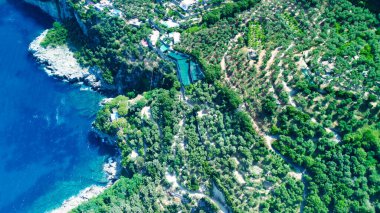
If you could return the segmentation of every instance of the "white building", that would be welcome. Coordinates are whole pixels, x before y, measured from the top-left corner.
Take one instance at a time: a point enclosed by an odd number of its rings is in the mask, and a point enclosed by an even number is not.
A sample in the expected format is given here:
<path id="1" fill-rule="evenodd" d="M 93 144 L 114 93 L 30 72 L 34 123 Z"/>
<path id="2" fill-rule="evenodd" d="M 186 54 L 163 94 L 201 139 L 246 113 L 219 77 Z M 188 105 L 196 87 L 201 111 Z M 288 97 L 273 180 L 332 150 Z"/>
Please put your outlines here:
<path id="1" fill-rule="evenodd" d="M 184 10 L 187 11 L 190 7 L 198 2 L 198 0 L 184 0 L 180 3 L 180 7 Z"/>
<path id="2" fill-rule="evenodd" d="M 171 32 L 173 33 L 169 33 L 169 37 L 172 38 L 173 38 L 174 45 L 175 44 L 176 44 L 180 42 L 180 38 L 181 34 L 178 32 Z"/>
<path id="3" fill-rule="evenodd" d="M 153 30 L 153 32 L 150 36 L 150 40 L 152 44 L 152 45 L 156 45 L 157 42 L 159 38 L 160 34 L 161 33 L 157 30 Z"/>
<path id="4" fill-rule="evenodd" d="M 131 19 L 127 21 L 128 24 L 136 26 L 140 26 L 142 23 L 143 22 L 139 21 L 139 19 L 135 18 L 136 19 Z"/>

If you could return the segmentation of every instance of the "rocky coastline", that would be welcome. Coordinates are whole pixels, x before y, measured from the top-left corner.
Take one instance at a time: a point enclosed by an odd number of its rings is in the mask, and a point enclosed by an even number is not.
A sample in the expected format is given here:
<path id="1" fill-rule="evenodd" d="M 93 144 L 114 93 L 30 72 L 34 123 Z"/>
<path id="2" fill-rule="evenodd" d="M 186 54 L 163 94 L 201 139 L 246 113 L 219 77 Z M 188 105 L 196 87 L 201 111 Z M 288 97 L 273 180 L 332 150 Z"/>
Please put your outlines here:
<path id="1" fill-rule="evenodd" d="M 64 201 L 60 207 L 51 211 L 51 213 L 58 213 L 69 212 L 77 207 L 81 204 L 99 195 L 112 185 L 119 177 L 120 171 L 121 169 L 120 158 L 114 158 L 110 157 L 107 162 L 103 165 L 103 170 L 105 174 L 107 177 L 107 181 L 108 181 L 106 186 L 92 185 L 86 188 L 79 192 L 79 194 L 71 197 Z"/>
<path id="2" fill-rule="evenodd" d="M 111 92 L 117 90 L 114 85 L 110 85 L 103 81 L 101 74 L 101 70 L 97 67 L 84 67 L 79 64 L 74 56 L 73 52 L 67 44 L 55 47 L 49 46 L 45 48 L 41 46 L 41 43 L 47 35 L 48 30 L 44 30 L 29 46 L 29 53 L 35 58 L 41 69 L 47 73 L 51 77 L 72 83 L 84 84 L 96 91 L 100 91 Z M 92 185 L 82 190 L 76 195 L 65 200 L 60 207 L 50 211 L 53 213 L 69 212 L 77 207 L 81 204 L 99 195 L 114 184 L 119 178 L 121 168 L 121 158 L 119 154 L 115 157 L 110 157 L 107 162 L 103 164 L 103 171 L 106 176 L 107 182 L 106 186 L 98 185 Z M 70 9 L 65 0 L 59 0 L 55 1 L 51 0 L 44 1 L 36 0 L 24 0 L 25 2 L 38 7 L 56 20 L 69 19 L 75 18 L 80 25 L 85 34 L 87 30 L 75 13 Z M 113 138 L 93 128 L 93 130 L 100 139 L 102 143 L 106 143 L 110 145 L 115 145 Z"/>
<path id="3" fill-rule="evenodd" d="M 41 46 L 41 43 L 44 39 L 48 31 L 46 30 L 32 42 L 29 47 L 29 51 L 40 65 L 40 68 L 45 71 L 48 75 L 53 77 L 59 79 L 73 83 L 83 83 L 91 88 L 96 91 L 100 90 L 105 91 L 111 91 L 115 89 L 114 86 L 109 85 L 102 81 L 101 72 L 100 68 L 94 67 L 83 67 L 79 64 L 74 56 L 74 53 L 72 52 L 67 44 L 60 46 L 53 47 L 49 46 L 45 48 Z"/>
<path id="4" fill-rule="evenodd" d="M 100 70 L 94 67 L 83 67 L 78 63 L 68 45 L 64 45 L 56 47 L 42 47 L 41 43 L 49 30 L 45 30 L 42 34 L 35 39 L 29 46 L 29 51 L 40 65 L 40 68 L 46 72 L 51 77 L 72 83 L 82 83 L 90 87 L 96 91 L 104 91 L 114 89 L 101 82 Z M 106 186 L 92 185 L 80 191 L 78 195 L 73 196 L 64 201 L 60 207 L 51 211 L 53 213 L 57 213 L 68 212 L 77 207 L 81 204 L 99 195 L 113 184 L 119 177 L 120 169 L 121 171 L 120 157 L 115 157 L 113 158 L 109 158 L 107 162 L 102 166 L 108 182 Z M 115 145 L 113 138 L 93 128 L 93 131 L 102 142 L 111 145 Z M 109 99 L 105 99 L 102 104 L 104 104 Z"/>

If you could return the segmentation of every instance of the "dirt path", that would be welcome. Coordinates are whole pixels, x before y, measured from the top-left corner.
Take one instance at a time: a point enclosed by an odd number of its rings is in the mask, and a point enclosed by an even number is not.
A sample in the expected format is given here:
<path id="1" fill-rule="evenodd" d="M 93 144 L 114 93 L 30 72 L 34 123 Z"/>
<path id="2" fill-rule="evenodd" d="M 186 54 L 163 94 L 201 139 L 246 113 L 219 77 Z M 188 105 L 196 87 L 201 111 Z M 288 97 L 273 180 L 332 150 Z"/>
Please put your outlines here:
<path id="1" fill-rule="evenodd" d="M 229 211 L 225 204 L 224 204 L 213 198 L 203 193 L 199 192 L 193 192 L 188 190 L 179 184 L 175 175 L 171 175 L 168 173 L 166 173 L 165 176 L 168 182 L 172 184 L 172 189 L 176 189 L 176 193 L 177 192 L 183 196 L 185 194 L 189 194 L 189 196 L 198 199 L 206 198 L 209 199 L 214 205 L 219 206 L 217 207 L 221 210 L 219 212 L 225 213 L 229 213 Z"/>
<path id="2" fill-rule="evenodd" d="M 259 71 L 261 66 L 262 66 L 263 62 L 266 52 L 266 50 L 262 50 L 259 55 L 257 64 L 255 64 L 255 67 L 257 71 Z"/>
<path id="3" fill-rule="evenodd" d="M 293 98 L 293 91 L 294 93 L 293 89 L 289 88 L 287 84 L 283 81 L 282 82 L 282 83 L 284 90 L 288 95 L 290 105 L 294 107 L 296 107 L 296 104 Z"/>
<path id="4" fill-rule="evenodd" d="M 273 135 L 266 134 L 265 132 L 261 131 L 261 130 L 255 120 L 250 116 L 249 116 L 251 120 L 253 128 L 264 140 L 264 142 L 267 148 L 272 151 L 276 154 L 280 156 L 284 161 L 291 165 L 294 169 L 293 173 L 297 175 L 302 177 L 302 175 L 305 171 L 305 169 L 293 163 L 287 158 L 280 153 L 272 147 L 273 142 L 277 140 L 278 138 L 277 136 Z M 245 109 L 247 109 L 247 107 L 245 104 Z"/>
<path id="5" fill-rule="evenodd" d="M 271 52 L 271 57 L 268 61 L 264 70 L 267 71 L 269 71 L 270 68 L 273 64 L 278 53 L 280 49 L 280 47 L 277 47 L 276 49 Z M 268 76 L 270 73 L 271 72 L 268 72 Z M 267 74 L 266 75 L 267 77 Z"/>
<path id="6" fill-rule="evenodd" d="M 340 135 L 337 132 L 330 128 L 325 128 L 326 132 L 331 133 L 333 133 L 333 139 L 331 139 L 337 143 L 340 143 L 342 139 Z M 318 122 L 315 118 L 311 118 L 311 121 L 314 123 L 318 123 Z"/>
<path id="7" fill-rule="evenodd" d="M 220 61 L 221 70 L 224 71 L 226 70 L 226 66 L 225 57 L 227 53 L 227 50 L 226 52 L 222 58 L 221 63 Z"/>

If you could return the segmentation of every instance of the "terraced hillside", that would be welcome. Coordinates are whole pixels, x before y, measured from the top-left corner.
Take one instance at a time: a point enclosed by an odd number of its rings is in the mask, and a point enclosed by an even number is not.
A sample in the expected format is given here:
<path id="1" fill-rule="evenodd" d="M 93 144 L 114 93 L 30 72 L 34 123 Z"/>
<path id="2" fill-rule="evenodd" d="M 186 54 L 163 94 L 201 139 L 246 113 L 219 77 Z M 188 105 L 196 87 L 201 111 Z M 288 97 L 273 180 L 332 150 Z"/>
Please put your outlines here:
<path id="1" fill-rule="evenodd" d="M 281 155 L 292 163 L 304 168 L 303 179 L 306 187 L 303 211 L 313 211 L 318 208 L 322 211 L 334 210 L 339 211 L 374 211 L 378 206 L 378 179 L 379 171 L 377 154 L 379 145 L 378 131 L 379 115 L 378 99 L 379 95 L 379 54 L 377 26 L 379 22 L 374 15 L 361 8 L 353 6 L 348 1 L 339 1 L 335 4 L 323 2 L 317 6 L 305 8 L 305 5 L 289 1 L 266 1 L 256 9 L 240 15 L 242 30 L 234 33 L 235 37 L 231 39 L 220 63 L 225 74 L 221 80 L 244 98 L 243 110 L 249 113 L 256 131 L 264 137 L 267 147 Z M 265 39 L 260 47 L 253 47 L 259 57 L 255 61 L 246 56 L 250 46 L 250 24 L 253 20 L 264 29 Z M 184 47 L 192 43 L 182 43 Z M 200 51 L 195 48 L 189 51 Z"/>
<path id="2" fill-rule="evenodd" d="M 205 80 L 180 89 L 176 87 L 152 90 L 132 99 L 120 96 L 107 103 L 98 116 L 94 127 L 110 136 L 110 141 L 116 142 L 121 151 L 125 176 L 132 179 L 123 178 L 104 194 L 77 208 L 75 212 L 99 211 L 156 212 L 307 212 L 380 212 L 380 157 L 380 70 L 379 21 L 373 13 L 346 0 L 327 1 L 263 0 L 249 6 L 254 1 L 233 1 L 223 3 L 202 12 L 199 22 L 180 25 L 181 41 L 172 46 L 175 50 L 195 56 L 205 73 Z"/>

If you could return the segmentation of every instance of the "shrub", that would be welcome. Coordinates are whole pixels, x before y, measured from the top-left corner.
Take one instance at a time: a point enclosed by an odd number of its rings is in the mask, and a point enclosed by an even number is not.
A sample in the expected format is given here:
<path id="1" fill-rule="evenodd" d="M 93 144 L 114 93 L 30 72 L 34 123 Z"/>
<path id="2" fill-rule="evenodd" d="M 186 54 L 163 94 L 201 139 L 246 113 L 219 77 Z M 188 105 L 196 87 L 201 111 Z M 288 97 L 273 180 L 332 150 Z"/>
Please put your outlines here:
<path id="1" fill-rule="evenodd" d="M 48 32 L 45 37 L 41 43 L 41 46 L 45 48 L 49 46 L 56 47 L 56 46 L 60 46 L 66 43 L 67 42 L 68 32 L 66 28 L 60 23 L 58 22 L 54 22 L 53 27 L 52 29 L 48 30 Z"/>

